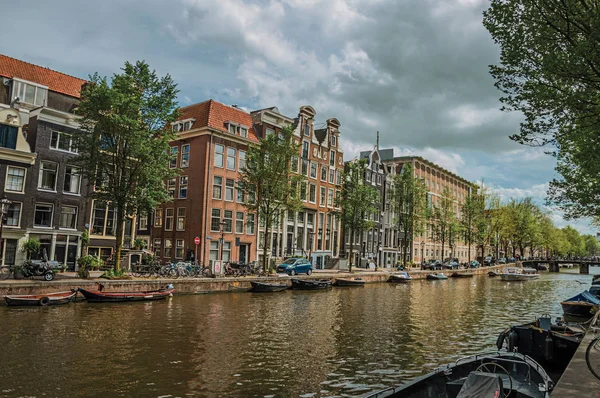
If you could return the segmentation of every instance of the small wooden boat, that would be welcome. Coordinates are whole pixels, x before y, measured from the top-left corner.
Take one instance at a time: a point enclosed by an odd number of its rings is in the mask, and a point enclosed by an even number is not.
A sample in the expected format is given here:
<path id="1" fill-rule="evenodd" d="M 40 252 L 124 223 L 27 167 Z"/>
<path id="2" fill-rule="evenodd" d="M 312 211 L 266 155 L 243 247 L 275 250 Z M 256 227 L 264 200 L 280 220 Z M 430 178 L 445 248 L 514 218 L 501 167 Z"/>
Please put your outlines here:
<path id="1" fill-rule="evenodd" d="M 451 277 L 458 278 L 472 278 L 474 275 L 474 273 L 470 272 L 453 272 L 455 273 L 451 274 Z"/>
<path id="2" fill-rule="evenodd" d="M 591 311 L 596 306 L 600 306 L 600 300 L 594 295 L 588 291 L 584 291 L 579 294 L 560 303 L 563 309 L 564 314 L 567 315 L 579 317 L 591 318 L 593 315 Z"/>
<path id="3" fill-rule="evenodd" d="M 288 285 L 286 284 L 265 283 L 261 282 L 255 282 L 251 282 L 252 287 L 251 291 L 254 292 L 277 292 L 282 291 L 288 289 Z"/>
<path id="4" fill-rule="evenodd" d="M 434 274 L 428 274 L 426 278 L 429 280 L 443 280 L 448 279 L 448 277 L 442 273 L 438 273 Z"/>
<path id="5" fill-rule="evenodd" d="M 334 286 L 343 287 L 347 287 L 364 286 L 366 281 L 361 278 L 337 278 L 333 284 Z"/>
<path id="6" fill-rule="evenodd" d="M 76 289 L 71 291 L 66 291 L 62 292 L 33 295 L 5 295 L 4 298 L 8 306 L 42 306 L 66 304 L 73 300 L 77 293 Z"/>
<path id="7" fill-rule="evenodd" d="M 292 288 L 296 290 L 319 290 L 328 289 L 332 287 L 332 280 L 308 280 L 292 279 Z"/>
<path id="8" fill-rule="evenodd" d="M 161 300 L 171 296 L 174 291 L 173 285 L 169 284 L 160 289 L 151 291 L 112 292 L 112 291 L 107 292 L 103 291 L 103 285 L 100 285 L 100 289 L 97 291 L 92 291 L 81 288 L 77 290 L 85 297 L 88 302 L 121 302 L 138 301 Z"/>
<path id="9" fill-rule="evenodd" d="M 536 279 L 540 276 L 536 269 L 530 268 L 507 267 L 504 271 L 499 274 L 500 278 L 504 281 L 524 281 Z"/>
<path id="10" fill-rule="evenodd" d="M 537 266 L 536 267 L 538 271 L 546 271 L 548 270 L 548 266 L 545 264 L 537 264 Z"/>
<path id="11" fill-rule="evenodd" d="M 393 274 L 389 276 L 391 277 L 387 280 L 393 283 L 406 283 L 410 282 L 413 278 L 407 273 L 409 272 L 401 272 L 403 273 Z"/>
<path id="12" fill-rule="evenodd" d="M 455 362 L 440 367 L 429 373 L 399 387 L 393 387 L 367 396 L 366 398 L 441 398 L 509 397 L 549 398 L 554 385 L 553 381 L 540 364 L 530 358 L 519 353 L 511 352 L 497 352 L 480 354 L 459 359 Z"/>
<path id="13" fill-rule="evenodd" d="M 488 274 L 489 277 L 495 277 L 499 276 L 499 273 L 494 271 L 489 271 Z"/>
<path id="14" fill-rule="evenodd" d="M 552 324 L 551 319 L 549 315 L 544 315 L 535 321 L 521 325 L 513 326 L 500 333 L 496 343 L 498 350 L 502 349 L 505 341 L 509 352 L 517 352 L 532 358 L 547 370 L 557 372 L 561 374 L 563 373 L 580 344 L 584 336 L 586 331 L 583 327 L 563 324 Z"/>

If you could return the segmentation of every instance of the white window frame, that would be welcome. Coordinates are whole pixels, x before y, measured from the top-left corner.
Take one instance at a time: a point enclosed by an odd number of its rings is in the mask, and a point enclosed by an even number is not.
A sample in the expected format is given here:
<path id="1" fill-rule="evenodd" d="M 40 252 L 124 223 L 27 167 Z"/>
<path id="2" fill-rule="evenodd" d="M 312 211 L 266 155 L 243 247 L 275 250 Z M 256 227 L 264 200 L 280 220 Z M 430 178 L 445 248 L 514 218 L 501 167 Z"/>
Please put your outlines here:
<path id="1" fill-rule="evenodd" d="M 76 154 L 78 153 L 77 149 L 74 145 L 73 134 L 71 133 L 67 133 L 57 130 L 51 130 L 51 138 L 49 146 L 50 149 L 62 152 L 68 153 L 72 153 Z M 69 149 L 64 149 L 60 148 L 60 142 L 65 136 L 69 137 Z M 52 137 L 55 133 L 58 135 L 57 138 L 56 147 L 52 147 Z"/>
<path id="2" fill-rule="evenodd" d="M 220 168 L 224 168 L 225 164 L 225 146 L 221 144 L 215 144 L 214 151 L 213 159 L 213 163 L 214 167 Z M 216 161 L 217 155 L 221 155 L 221 163 L 219 166 Z M 222 148 L 221 152 L 216 151 L 218 148 Z"/>
<path id="3" fill-rule="evenodd" d="M 226 151 L 226 160 L 225 165 L 227 170 L 231 170 L 234 171 L 236 170 L 237 156 L 237 151 L 236 149 L 232 147 L 228 147 Z M 232 159 L 233 161 L 233 167 L 229 167 L 229 160 Z M 233 151 L 233 155 L 230 155 L 230 151 Z"/>
<path id="4" fill-rule="evenodd" d="M 81 169 L 82 168 L 66 164 L 65 169 L 65 174 L 63 182 L 63 192 L 64 194 L 73 195 L 79 196 L 81 191 L 81 180 L 82 178 Z M 67 174 L 67 169 L 69 168 L 78 170 L 78 173 L 73 173 L 69 174 L 72 176 L 75 175 L 79 176 L 78 181 L 77 192 L 67 191 L 64 188 L 66 182 Z"/>
<path id="5" fill-rule="evenodd" d="M 48 87 L 40 84 L 35 83 L 25 80 L 17 78 L 13 78 L 13 84 L 11 92 L 13 98 L 18 97 L 22 103 L 31 105 L 36 106 L 43 106 L 47 105 L 48 93 Z M 34 99 L 33 103 L 26 102 L 24 93 L 24 89 L 26 85 L 35 87 Z M 42 104 L 35 103 L 35 99 L 37 98 L 37 89 L 41 89 L 45 90 L 45 94 L 44 99 Z M 15 86 L 18 85 L 18 88 Z"/>
<path id="6" fill-rule="evenodd" d="M 173 208 L 165 208 L 165 215 L 164 230 L 167 231 L 173 231 L 174 227 L 175 217 L 175 209 Z M 168 228 L 169 223 L 167 222 L 170 218 L 171 222 L 170 228 Z M 169 216 L 169 211 L 172 211 L 171 216 Z"/>
<path id="7" fill-rule="evenodd" d="M 187 199 L 188 195 L 188 186 L 189 180 L 187 175 L 183 175 L 179 177 L 179 190 L 178 199 Z M 181 194 L 183 188 L 185 188 L 185 193 L 186 191 L 184 198 Z"/>
<path id="8" fill-rule="evenodd" d="M 8 225 L 3 223 L 3 228 L 20 228 L 23 211 L 23 204 L 24 203 L 20 202 L 13 201 L 11 205 L 17 205 L 17 203 L 20 207 L 19 213 L 19 217 L 17 223 L 17 225 Z M 8 213 L 7 216 L 5 219 L 7 220 L 8 218 Z"/>
<path id="9" fill-rule="evenodd" d="M 78 215 L 78 210 L 79 210 L 77 206 L 67 205 L 61 205 L 60 208 L 59 225 L 59 229 L 64 230 L 76 230 L 77 228 Z M 61 226 L 63 210 L 63 208 L 70 208 L 75 209 L 74 216 L 74 227 L 67 227 Z"/>
<path id="10" fill-rule="evenodd" d="M 191 148 L 190 144 L 185 144 L 181 146 L 181 150 L 180 155 L 181 156 L 180 161 L 180 168 L 185 168 L 189 167 L 189 163 L 190 157 Z M 187 155 L 187 159 L 184 160 L 184 155 Z"/>
<path id="11" fill-rule="evenodd" d="M 39 173 L 38 186 L 38 190 L 46 191 L 51 192 L 56 192 L 56 187 L 58 178 L 59 168 L 59 164 L 55 162 L 43 160 L 40 161 Z M 42 187 L 43 174 L 44 170 L 43 165 L 45 163 L 50 164 L 54 164 L 56 167 L 54 171 L 55 173 L 54 183 L 54 187 L 51 189 Z"/>
<path id="12" fill-rule="evenodd" d="M 52 203 L 48 203 L 38 202 L 40 203 L 35 203 L 34 210 L 33 224 L 34 228 L 52 228 L 53 226 L 54 209 L 54 205 Z M 35 224 L 35 220 L 36 216 L 35 215 L 37 211 L 37 207 L 38 205 L 45 206 L 49 206 L 51 209 L 50 225 L 49 226 L 37 225 Z"/>
<path id="13" fill-rule="evenodd" d="M 8 192 L 15 193 L 23 194 L 25 191 L 27 173 L 27 169 L 25 168 L 14 166 L 9 166 L 11 165 L 7 166 L 6 173 L 4 190 Z M 24 172 L 22 183 L 22 189 L 19 191 L 13 190 L 8 188 L 9 170 L 10 169 L 16 169 L 23 170 Z"/>
<path id="14" fill-rule="evenodd" d="M 181 207 L 177 208 L 177 209 L 175 225 L 176 231 L 185 231 L 186 218 L 187 208 L 185 207 Z M 180 220 L 183 219 L 183 228 L 180 228 Z M 183 210 L 183 215 L 181 215 L 181 210 Z"/>

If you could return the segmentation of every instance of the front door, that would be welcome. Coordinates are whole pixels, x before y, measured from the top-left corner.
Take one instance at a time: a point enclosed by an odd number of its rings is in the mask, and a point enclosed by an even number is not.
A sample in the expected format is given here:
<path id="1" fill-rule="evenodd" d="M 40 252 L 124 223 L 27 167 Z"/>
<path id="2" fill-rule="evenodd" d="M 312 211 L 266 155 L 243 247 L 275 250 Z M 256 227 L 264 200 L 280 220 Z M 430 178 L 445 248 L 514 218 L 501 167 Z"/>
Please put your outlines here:
<path id="1" fill-rule="evenodd" d="M 74 269 L 76 261 L 77 253 L 77 246 L 71 244 L 71 245 L 68 246 L 67 257 L 66 262 L 69 269 Z"/>
<path id="2" fill-rule="evenodd" d="M 241 244 L 239 247 L 239 262 L 242 263 L 246 263 L 247 261 L 247 245 L 245 244 Z"/>

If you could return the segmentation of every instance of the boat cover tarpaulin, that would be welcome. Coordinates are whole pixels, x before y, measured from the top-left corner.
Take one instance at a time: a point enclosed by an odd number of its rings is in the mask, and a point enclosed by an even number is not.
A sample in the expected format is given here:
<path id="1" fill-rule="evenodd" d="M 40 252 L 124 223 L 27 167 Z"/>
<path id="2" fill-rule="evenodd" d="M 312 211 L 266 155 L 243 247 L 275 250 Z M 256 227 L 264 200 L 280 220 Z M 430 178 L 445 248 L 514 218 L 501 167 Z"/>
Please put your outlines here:
<path id="1" fill-rule="evenodd" d="M 564 301 L 567 302 L 586 302 L 590 303 L 594 305 L 600 305 L 600 299 L 599 299 L 594 295 L 588 291 L 583 291 L 583 292 L 573 297 L 566 300 Z"/>
<path id="2" fill-rule="evenodd" d="M 469 374 L 456 398 L 499 398 L 503 396 L 503 391 L 502 380 L 499 375 L 494 373 L 476 372 L 474 371 Z"/>

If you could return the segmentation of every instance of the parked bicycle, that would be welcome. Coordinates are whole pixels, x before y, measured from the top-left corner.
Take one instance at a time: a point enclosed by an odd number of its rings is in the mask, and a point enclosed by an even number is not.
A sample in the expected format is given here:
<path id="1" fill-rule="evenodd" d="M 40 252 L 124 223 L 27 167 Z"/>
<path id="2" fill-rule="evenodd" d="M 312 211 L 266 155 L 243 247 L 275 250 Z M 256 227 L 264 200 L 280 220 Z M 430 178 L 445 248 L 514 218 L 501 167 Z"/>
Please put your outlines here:
<path id="1" fill-rule="evenodd" d="M 585 356 L 587 366 L 591 373 L 598 379 L 600 379 L 600 335 L 597 335 L 588 345 Z M 592 328 L 594 326 L 589 326 Z"/>

